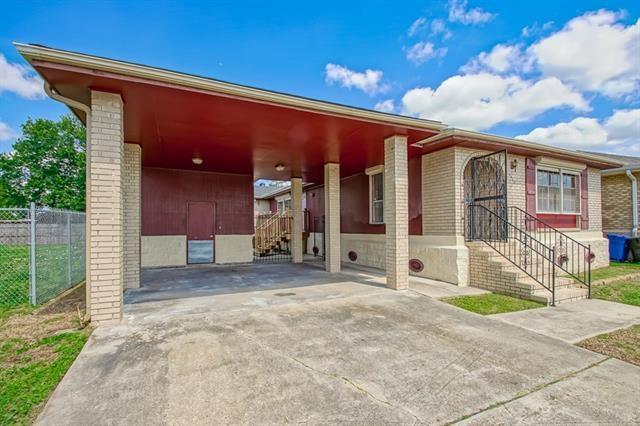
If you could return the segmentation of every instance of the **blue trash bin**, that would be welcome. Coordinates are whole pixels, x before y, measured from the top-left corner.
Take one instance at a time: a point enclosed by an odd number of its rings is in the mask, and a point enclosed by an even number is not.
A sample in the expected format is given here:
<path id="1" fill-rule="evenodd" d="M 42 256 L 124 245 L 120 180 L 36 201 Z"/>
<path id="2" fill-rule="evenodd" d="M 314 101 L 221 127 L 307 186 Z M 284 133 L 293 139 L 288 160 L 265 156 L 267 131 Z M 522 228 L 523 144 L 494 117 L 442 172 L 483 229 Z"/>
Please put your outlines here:
<path id="1" fill-rule="evenodd" d="M 627 260 L 629 245 L 629 237 L 624 235 L 608 234 L 607 237 L 609 241 L 609 248 L 610 260 L 621 262 L 623 262 Z"/>

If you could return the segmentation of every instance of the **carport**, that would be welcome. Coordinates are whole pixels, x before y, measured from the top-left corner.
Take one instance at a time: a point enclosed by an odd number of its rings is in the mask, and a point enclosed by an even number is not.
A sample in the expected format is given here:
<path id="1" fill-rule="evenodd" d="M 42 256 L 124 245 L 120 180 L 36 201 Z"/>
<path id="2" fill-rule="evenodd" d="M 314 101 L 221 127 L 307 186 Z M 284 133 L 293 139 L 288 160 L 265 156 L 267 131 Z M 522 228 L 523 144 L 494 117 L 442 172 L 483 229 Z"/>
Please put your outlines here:
<path id="1" fill-rule="evenodd" d="M 344 106 L 157 68 L 34 45 L 16 44 L 17 49 L 44 79 L 49 96 L 68 105 L 87 126 L 87 306 L 94 323 L 119 322 L 123 314 L 123 290 L 139 288 L 141 266 L 183 266 L 198 247 L 213 245 L 213 263 L 222 264 L 250 262 L 252 254 L 253 220 L 253 182 L 258 179 L 290 180 L 292 205 L 292 263 L 302 263 L 302 183 L 324 184 L 326 272 L 340 272 L 340 179 L 378 166 L 384 170 L 385 259 L 387 286 L 400 290 L 408 287 L 408 162 L 422 154 L 422 150 L 411 145 L 443 130 L 442 123 Z"/>

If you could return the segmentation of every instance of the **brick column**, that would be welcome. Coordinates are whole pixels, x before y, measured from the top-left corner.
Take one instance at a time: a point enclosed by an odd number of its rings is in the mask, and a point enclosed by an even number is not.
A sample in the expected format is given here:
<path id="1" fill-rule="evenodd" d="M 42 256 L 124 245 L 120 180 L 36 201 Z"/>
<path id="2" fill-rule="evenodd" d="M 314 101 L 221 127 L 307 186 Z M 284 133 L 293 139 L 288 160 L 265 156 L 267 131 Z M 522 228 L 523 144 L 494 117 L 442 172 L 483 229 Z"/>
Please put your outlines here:
<path id="1" fill-rule="evenodd" d="M 124 146 L 124 157 L 122 183 L 123 196 L 124 232 L 124 288 L 138 288 L 140 285 L 140 256 L 141 222 L 141 148 L 138 144 L 126 143 Z"/>
<path id="2" fill-rule="evenodd" d="M 340 272 L 341 267 L 340 262 L 340 177 L 339 164 L 335 163 L 327 163 L 324 167 L 324 198 L 325 220 L 324 228 L 325 248 L 325 270 L 332 273 Z"/>
<path id="3" fill-rule="evenodd" d="M 392 136 L 384 140 L 384 214 L 386 233 L 386 264 L 387 286 L 391 288 L 399 290 L 408 288 L 408 250 L 409 246 L 408 235 L 408 175 L 407 138 L 403 136 Z"/>
<path id="4" fill-rule="evenodd" d="M 302 234 L 303 230 L 302 201 L 302 178 L 291 178 L 291 195 L 292 217 L 292 263 L 301 263 L 303 260 L 303 241 Z"/>
<path id="5" fill-rule="evenodd" d="M 120 95 L 116 94 L 92 91 L 91 96 L 92 116 L 88 150 L 90 154 L 87 170 L 89 184 L 87 202 L 87 219 L 90 223 L 90 231 L 87 237 L 88 257 L 87 283 L 90 297 L 90 315 L 93 322 L 99 324 L 119 321 L 122 317 L 123 269 L 123 205 L 122 178 L 124 153 L 123 132 L 123 104 Z"/>

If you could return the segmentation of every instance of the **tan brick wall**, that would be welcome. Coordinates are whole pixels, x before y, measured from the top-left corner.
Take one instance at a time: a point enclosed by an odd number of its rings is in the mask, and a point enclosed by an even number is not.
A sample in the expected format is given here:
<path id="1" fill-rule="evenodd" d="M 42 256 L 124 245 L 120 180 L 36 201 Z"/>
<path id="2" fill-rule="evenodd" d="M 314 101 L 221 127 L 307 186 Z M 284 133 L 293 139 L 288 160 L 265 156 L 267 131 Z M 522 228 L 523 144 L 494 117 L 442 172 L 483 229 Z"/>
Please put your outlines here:
<path id="1" fill-rule="evenodd" d="M 122 302 L 124 265 L 123 258 L 123 212 L 122 171 L 124 158 L 123 123 L 123 104 L 120 95 L 95 91 L 91 91 L 92 120 L 90 128 L 89 149 L 90 155 L 87 167 L 90 177 L 87 204 L 88 221 L 90 221 L 90 232 L 88 236 L 89 257 L 88 283 L 90 298 L 90 313 L 92 321 L 97 324 L 118 321 L 122 318 Z"/>
<path id="2" fill-rule="evenodd" d="M 325 248 L 326 252 L 325 261 L 325 267 L 328 272 L 335 273 L 340 271 L 340 175 L 339 164 L 335 163 L 327 163 L 324 167 L 324 197 L 325 219 Z"/>
<path id="3" fill-rule="evenodd" d="M 302 228 L 303 228 L 302 221 L 303 220 L 302 213 L 302 178 L 291 178 L 291 196 L 292 218 L 292 263 L 301 263 L 303 260 L 303 247 Z"/>
<path id="4" fill-rule="evenodd" d="M 141 222 L 141 147 L 136 144 L 128 144 L 124 144 L 124 156 L 122 181 L 123 187 L 124 227 L 124 288 L 138 288 L 140 285 L 140 268 L 141 264 L 140 260 Z"/>
<path id="5" fill-rule="evenodd" d="M 633 227 L 632 197 L 631 190 L 632 190 L 631 181 L 626 174 L 617 174 L 619 175 L 605 176 L 602 177 L 602 205 L 603 231 L 606 233 L 629 233 Z M 634 175 L 640 182 L 640 173 L 634 173 Z"/>
<path id="6" fill-rule="evenodd" d="M 589 225 L 587 230 L 591 231 L 602 231 L 602 201 L 601 178 L 600 170 L 592 168 L 587 168 L 588 192 Z"/>
<path id="7" fill-rule="evenodd" d="M 386 252 L 386 266 L 387 286 L 394 289 L 408 289 L 408 262 L 409 258 L 408 221 L 408 173 L 407 140 L 406 136 L 394 136 L 384 140 L 384 215 L 386 234 L 385 242 Z"/>
<path id="8" fill-rule="evenodd" d="M 422 160 L 422 207 L 423 235 L 456 235 L 459 225 L 456 221 L 456 195 L 455 154 L 455 148 L 450 148 L 423 155 Z"/>

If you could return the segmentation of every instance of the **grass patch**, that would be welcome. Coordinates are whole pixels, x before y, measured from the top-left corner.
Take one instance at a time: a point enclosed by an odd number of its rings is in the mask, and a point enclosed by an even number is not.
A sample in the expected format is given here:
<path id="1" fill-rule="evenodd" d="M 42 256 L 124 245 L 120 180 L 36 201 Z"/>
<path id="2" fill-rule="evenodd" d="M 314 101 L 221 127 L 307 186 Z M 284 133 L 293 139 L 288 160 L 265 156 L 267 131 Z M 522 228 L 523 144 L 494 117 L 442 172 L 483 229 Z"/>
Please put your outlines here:
<path id="1" fill-rule="evenodd" d="M 578 346 L 640 366 L 640 324 L 628 328 L 619 330 L 609 333 L 602 334 L 585 340 L 577 344 Z"/>
<path id="2" fill-rule="evenodd" d="M 483 315 L 487 315 L 525 310 L 543 307 L 547 306 L 541 303 L 512 297 L 503 295 L 490 293 L 490 294 L 467 296 L 460 296 L 442 299 L 442 301 L 466 310 Z"/>
<path id="3" fill-rule="evenodd" d="M 60 381 L 83 347 L 90 333 L 89 329 L 83 329 L 77 311 L 84 309 L 84 286 L 80 286 L 55 301 L 37 309 L 27 305 L 11 308 L 0 308 L 0 424 L 29 424 L 34 420 L 44 403 Z"/>
<path id="4" fill-rule="evenodd" d="M 0 348 L 0 424 L 28 424 L 35 416 L 34 410 L 44 402 L 62 378 L 77 356 L 87 340 L 88 332 L 84 331 L 74 331 L 46 337 L 35 342 L 30 342 L 23 339 L 15 339 L 4 342 Z"/>
<path id="5" fill-rule="evenodd" d="M 592 282 L 607 279 L 613 278 L 634 273 L 640 273 L 640 263 L 619 262 L 615 262 L 611 261 L 609 266 L 592 270 L 591 274 Z"/>
<path id="6" fill-rule="evenodd" d="M 637 306 L 640 306 L 640 281 L 623 281 L 621 282 L 592 287 L 592 297 L 595 298 L 621 303 Z"/>

